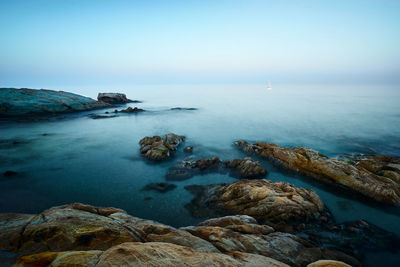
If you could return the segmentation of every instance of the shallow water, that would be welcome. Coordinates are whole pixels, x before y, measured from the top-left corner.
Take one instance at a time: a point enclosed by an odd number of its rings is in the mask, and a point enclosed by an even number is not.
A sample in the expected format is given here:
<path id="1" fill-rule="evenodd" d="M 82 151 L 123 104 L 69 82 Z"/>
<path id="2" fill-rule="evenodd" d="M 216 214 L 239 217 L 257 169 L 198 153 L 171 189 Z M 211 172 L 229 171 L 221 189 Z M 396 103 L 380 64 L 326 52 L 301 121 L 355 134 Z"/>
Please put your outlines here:
<path id="1" fill-rule="evenodd" d="M 282 146 L 308 146 L 334 158 L 344 153 L 386 154 L 400 156 L 400 88 L 393 87 L 319 86 L 274 85 L 273 91 L 266 91 L 264 85 L 191 85 L 185 86 L 157 85 L 149 86 L 139 85 L 128 89 L 114 90 L 126 93 L 129 98 L 143 100 L 142 104 L 130 104 L 150 111 L 145 113 L 124 115 L 114 118 L 95 120 L 85 115 L 91 112 L 68 115 L 64 119 L 38 122 L 22 122 L 0 121 L 0 171 L 13 170 L 18 172 L 18 176 L 0 178 L 0 212 L 18 212 L 35 213 L 52 206 L 74 202 L 81 202 L 97 205 L 120 207 L 135 216 L 154 220 L 178 227 L 196 224 L 200 220 L 191 217 L 183 206 L 193 198 L 183 187 L 192 184 L 207 184 L 237 181 L 227 175 L 209 174 L 174 183 L 178 188 L 165 193 L 140 190 L 148 183 L 165 181 L 167 168 L 187 156 L 182 150 L 184 146 L 194 146 L 194 158 L 217 156 L 224 160 L 246 156 L 232 145 L 235 140 L 262 141 L 272 142 Z M 326 186 L 312 179 L 281 170 L 262 160 L 269 173 L 267 178 L 276 181 L 286 181 L 295 185 L 316 190 L 338 222 L 363 219 L 400 235 L 400 208 L 377 204 L 348 192 Z M 180 147 L 174 159 L 157 164 L 148 162 L 140 156 L 138 141 L 145 136 L 160 135 L 173 132 L 187 137 L 184 145 Z M 109 90 L 93 88 L 60 88 L 64 90 L 95 97 L 99 91 Z M 170 111 L 171 107 L 194 107 L 199 109 L 192 111 L 184 110 Z M 94 113 L 104 113 L 105 109 Z"/>

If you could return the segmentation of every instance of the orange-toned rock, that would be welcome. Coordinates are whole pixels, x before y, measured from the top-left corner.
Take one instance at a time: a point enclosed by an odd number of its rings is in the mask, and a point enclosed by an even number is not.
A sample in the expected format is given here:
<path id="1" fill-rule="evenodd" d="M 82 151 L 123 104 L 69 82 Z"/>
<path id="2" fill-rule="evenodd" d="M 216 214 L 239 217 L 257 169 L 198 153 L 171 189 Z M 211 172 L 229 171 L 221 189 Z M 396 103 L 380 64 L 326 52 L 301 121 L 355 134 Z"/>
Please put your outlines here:
<path id="1" fill-rule="evenodd" d="M 391 204 L 400 204 L 400 160 L 396 158 L 385 156 L 372 156 L 364 158 L 356 159 L 354 165 L 339 159 L 329 158 L 311 149 L 303 147 L 286 148 L 280 147 L 275 144 L 261 142 L 253 144 L 250 144 L 244 141 L 236 141 L 238 147 L 248 152 L 257 154 L 270 159 L 277 160 L 287 168 L 328 183 L 332 183 L 355 191 L 378 201 Z"/>
<path id="2" fill-rule="evenodd" d="M 331 260 L 320 260 L 313 263 L 308 264 L 307 267 L 351 267 L 351 265 L 349 265 L 343 262 Z"/>
<path id="3" fill-rule="evenodd" d="M 150 243 L 125 243 L 114 247 L 104 252 L 100 257 L 97 267 L 110 266 L 163 266 L 168 267 L 191 266 L 211 266 L 265 266 L 286 267 L 289 266 L 270 258 L 259 255 L 255 255 L 244 253 L 239 253 L 231 256 L 218 253 L 206 252 L 195 250 L 187 247 L 166 243 L 152 242 Z"/>
<path id="4" fill-rule="evenodd" d="M 159 136 L 145 137 L 139 141 L 140 146 L 141 144 L 140 153 L 150 160 L 159 161 L 169 158 L 179 145 L 181 143 L 185 140 L 185 136 L 181 136 L 171 133 L 169 133 L 161 137 Z"/>
<path id="5" fill-rule="evenodd" d="M 290 184 L 282 182 L 273 182 L 266 180 L 243 180 L 230 184 L 226 184 L 208 185 L 204 186 L 198 185 L 184 187 L 196 196 L 187 207 L 191 212 L 193 216 L 200 217 L 206 216 L 208 211 L 218 214 L 233 214 L 248 215 L 265 222 L 274 221 L 305 220 L 319 215 L 319 212 L 323 210 L 324 206 L 317 194 L 313 190 L 309 190 L 302 188 L 298 188 Z"/>

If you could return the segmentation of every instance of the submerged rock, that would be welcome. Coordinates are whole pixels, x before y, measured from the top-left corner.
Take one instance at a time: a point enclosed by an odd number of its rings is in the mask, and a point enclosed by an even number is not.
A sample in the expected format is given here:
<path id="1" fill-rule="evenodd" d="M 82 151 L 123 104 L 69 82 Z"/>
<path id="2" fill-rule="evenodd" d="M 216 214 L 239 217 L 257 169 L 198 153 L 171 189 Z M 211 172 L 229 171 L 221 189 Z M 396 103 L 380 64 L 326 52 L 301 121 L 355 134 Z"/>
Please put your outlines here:
<path id="1" fill-rule="evenodd" d="M 89 117 L 93 119 L 104 119 L 118 117 L 115 115 L 107 115 L 93 114 L 89 114 Z"/>
<path id="2" fill-rule="evenodd" d="M 191 203 L 186 206 L 194 217 L 203 217 L 221 214 L 231 214 L 248 215 L 264 222 L 286 222 L 294 220 L 304 221 L 308 219 L 312 219 L 319 216 L 324 206 L 318 195 L 312 190 L 296 187 L 290 184 L 282 182 L 273 182 L 266 180 L 242 180 L 231 184 L 201 185 L 192 185 L 184 187 L 195 196 Z"/>
<path id="3" fill-rule="evenodd" d="M 352 190 L 377 201 L 392 204 L 400 204 L 400 159 L 387 156 L 370 156 L 357 159 L 353 159 L 353 165 L 352 161 L 346 162 L 340 159 L 329 158 L 311 149 L 303 147 L 285 148 L 280 147 L 274 144 L 259 142 L 261 143 L 250 144 L 244 141 L 237 141 L 236 145 L 247 152 L 251 153 L 255 153 L 266 158 L 276 160 L 289 169 L 309 176 L 324 182 L 337 185 Z"/>
<path id="4" fill-rule="evenodd" d="M 158 183 L 151 183 L 146 185 L 143 189 L 144 190 L 154 190 L 163 193 L 170 191 L 176 188 L 177 187 L 176 185 L 162 182 Z"/>
<path id="5" fill-rule="evenodd" d="M 145 110 L 140 108 L 134 107 L 135 108 L 129 107 L 128 108 L 121 110 L 117 111 L 119 110 L 115 110 L 114 113 L 122 112 L 123 113 L 133 113 L 144 112 Z"/>
<path id="6" fill-rule="evenodd" d="M 239 159 L 235 159 L 231 161 L 221 161 L 217 156 L 212 158 L 204 158 L 193 161 L 183 161 L 179 163 L 174 166 L 170 167 L 166 175 L 167 180 L 172 180 L 178 181 L 188 179 L 196 175 L 199 175 L 213 173 L 219 173 L 224 174 L 228 172 L 232 177 L 249 178 L 261 178 L 266 176 L 267 172 L 261 165 L 258 161 L 255 161 L 250 158 Z"/>
<path id="7" fill-rule="evenodd" d="M 7 177 L 12 176 L 14 176 L 18 174 L 17 172 L 10 170 L 6 170 L 8 171 L 3 172 L 3 176 Z"/>
<path id="8" fill-rule="evenodd" d="M 128 99 L 125 94 L 119 93 L 99 93 L 97 98 L 98 100 L 99 101 L 111 104 L 115 104 L 134 103 L 140 103 L 140 101 L 135 100 L 135 101 Z"/>
<path id="9" fill-rule="evenodd" d="M 7 88 L 0 88 L 0 116 L 17 116 L 40 115 L 50 115 L 58 113 L 62 113 L 84 111 L 108 107 L 111 105 L 103 102 L 99 102 L 90 98 L 68 92 L 39 89 L 41 90 L 22 88 L 23 89 Z"/>
<path id="10" fill-rule="evenodd" d="M 171 108 L 171 110 L 197 110 L 197 108 L 187 108 L 177 107 L 173 107 L 175 108 Z"/>
<path id="11" fill-rule="evenodd" d="M 151 160 L 159 161 L 164 160 L 172 156 L 172 155 L 179 145 L 181 143 L 185 140 L 185 136 L 181 136 L 171 133 L 161 136 L 146 137 L 140 140 L 139 144 L 141 145 L 140 151 L 142 155 Z"/>
<path id="12" fill-rule="evenodd" d="M 193 152 L 193 147 L 191 146 L 186 147 L 184 148 L 184 152 L 191 153 Z"/>

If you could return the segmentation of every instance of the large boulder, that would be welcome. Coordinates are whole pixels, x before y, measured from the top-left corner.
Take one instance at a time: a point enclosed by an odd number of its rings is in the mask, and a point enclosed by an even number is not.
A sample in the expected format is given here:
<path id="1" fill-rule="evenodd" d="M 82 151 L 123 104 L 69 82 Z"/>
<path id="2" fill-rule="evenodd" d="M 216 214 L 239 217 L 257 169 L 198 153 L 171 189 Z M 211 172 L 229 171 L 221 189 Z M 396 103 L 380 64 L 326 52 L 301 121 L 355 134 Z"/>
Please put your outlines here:
<path id="1" fill-rule="evenodd" d="M 51 266 L 55 267 L 74 266 L 100 267 L 107 266 L 130 266 L 134 267 L 139 266 L 162 266 L 169 267 L 192 266 L 196 267 L 211 266 L 229 266 L 236 267 L 243 266 L 256 267 L 260 266 L 281 267 L 289 267 L 288 265 L 270 258 L 264 256 L 238 252 L 225 255 L 220 253 L 205 252 L 192 249 L 188 247 L 159 242 L 145 243 L 130 242 L 121 244 L 113 247 L 105 251 L 73 251 L 53 253 L 44 253 L 21 257 L 16 263 L 15 267 L 42 266 Z"/>
<path id="2" fill-rule="evenodd" d="M 273 182 L 266 180 L 243 180 L 230 184 L 202 185 L 192 185 L 184 187 L 189 191 L 196 196 L 191 203 L 186 206 L 194 217 L 199 217 L 214 216 L 220 214 L 231 214 L 248 215 L 264 222 L 285 222 L 297 220 L 302 221 L 318 217 L 323 210 L 324 206 L 318 195 L 312 190 L 296 187 L 290 184 L 282 182 Z"/>
<path id="3" fill-rule="evenodd" d="M 90 98 L 68 92 L 39 89 L 41 90 L 22 88 L 23 89 L 7 88 L 0 88 L 0 116 L 17 116 L 40 115 L 44 115 L 60 113 L 64 113 L 97 109 L 101 108 L 110 107 L 110 105 L 103 102 L 99 102 Z"/>
<path id="4" fill-rule="evenodd" d="M 99 101 L 111 104 L 115 104 L 134 103 L 132 102 L 137 103 L 141 101 L 134 101 L 127 98 L 125 94 L 119 93 L 99 93 L 97 98 L 98 100 Z"/>
<path id="5" fill-rule="evenodd" d="M 244 141 L 236 141 L 238 147 L 250 153 L 255 153 L 266 158 L 275 160 L 284 166 L 289 169 L 309 176 L 327 183 L 334 184 L 352 190 L 377 201 L 392 204 L 400 204 L 400 159 L 387 156 L 373 156 L 346 161 L 339 159 L 329 158 L 311 149 L 303 147 L 284 148 L 274 144 L 260 142 L 254 144 L 250 144 Z"/>
<path id="6" fill-rule="evenodd" d="M 140 152 L 141 154 L 150 160 L 161 161 L 171 157 L 176 150 L 180 143 L 181 143 L 185 140 L 185 136 L 180 136 L 173 133 L 170 133 L 163 136 L 144 137 L 144 138 L 140 140 L 139 144 L 141 145 Z"/>

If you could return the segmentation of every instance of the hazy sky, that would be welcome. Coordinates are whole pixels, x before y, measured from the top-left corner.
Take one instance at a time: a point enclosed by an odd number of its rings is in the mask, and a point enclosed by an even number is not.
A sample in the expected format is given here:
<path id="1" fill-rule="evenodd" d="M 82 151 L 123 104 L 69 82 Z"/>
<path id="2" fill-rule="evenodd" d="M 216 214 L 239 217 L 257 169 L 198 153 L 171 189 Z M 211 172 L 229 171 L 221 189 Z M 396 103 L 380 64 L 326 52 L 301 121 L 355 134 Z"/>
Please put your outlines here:
<path id="1" fill-rule="evenodd" d="M 340 1 L 277 1 L 217 1 L 157 1 L 145 0 L 141 1 L 29 0 L 0 0 L 0 86 L 37 86 L 147 83 L 249 82 L 278 81 L 308 81 L 400 82 L 400 1 L 369 0 L 355 1 L 350 0 Z"/>

